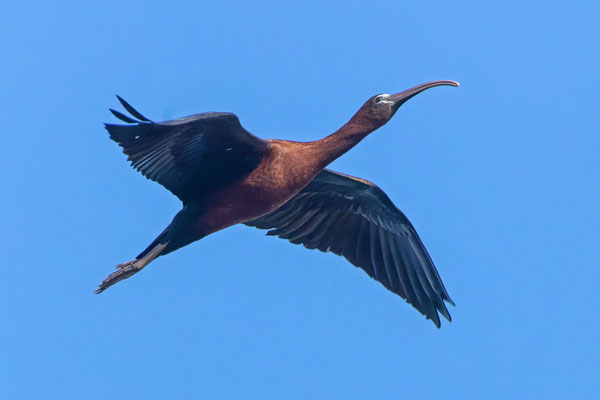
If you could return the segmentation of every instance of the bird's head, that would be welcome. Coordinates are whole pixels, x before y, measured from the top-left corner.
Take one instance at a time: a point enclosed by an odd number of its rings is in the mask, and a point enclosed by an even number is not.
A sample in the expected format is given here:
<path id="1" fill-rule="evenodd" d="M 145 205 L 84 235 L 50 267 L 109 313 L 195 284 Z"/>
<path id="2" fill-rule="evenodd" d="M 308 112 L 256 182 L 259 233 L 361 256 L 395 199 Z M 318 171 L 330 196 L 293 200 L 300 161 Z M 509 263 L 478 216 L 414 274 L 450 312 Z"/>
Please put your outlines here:
<path id="1" fill-rule="evenodd" d="M 399 108 L 403 104 L 411 98 L 424 91 L 430 88 L 438 86 L 459 86 L 458 82 L 447 80 L 440 80 L 425 83 L 395 94 L 381 94 L 371 97 L 359 110 L 352 118 L 350 122 L 356 122 L 369 127 L 374 130 L 386 124 L 394 115 Z"/>

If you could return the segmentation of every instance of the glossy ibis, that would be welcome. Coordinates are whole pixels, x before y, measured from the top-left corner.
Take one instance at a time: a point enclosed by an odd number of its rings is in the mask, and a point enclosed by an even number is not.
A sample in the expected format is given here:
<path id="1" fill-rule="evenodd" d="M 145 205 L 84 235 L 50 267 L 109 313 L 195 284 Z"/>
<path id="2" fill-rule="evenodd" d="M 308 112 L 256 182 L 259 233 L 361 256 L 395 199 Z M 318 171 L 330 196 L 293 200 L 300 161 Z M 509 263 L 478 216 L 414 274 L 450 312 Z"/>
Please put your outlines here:
<path id="1" fill-rule="evenodd" d="M 428 253 L 411 223 L 380 188 L 368 181 L 323 168 L 353 147 L 369 134 L 387 123 L 403 103 L 424 90 L 441 85 L 458 86 L 456 82 L 443 80 L 426 83 L 393 95 L 382 94 L 371 97 L 346 124 L 332 134 L 320 140 L 309 142 L 299 142 L 280 140 L 263 140 L 247 132 L 241 125 L 236 115 L 230 113 L 208 112 L 164 122 L 152 122 L 119 97 L 119 101 L 131 117 L 111 109 L 112 114 L 128 125 L 104 124 L 111 138 L 121 146 L 132 166 L 148 178 L 164 186 L 183 202 L 183 207 L 159 236 L 133 260 L 117 266 L 117 270 L 100 284 L 97 293 L 138 272 L 159 256 L 167 254 L 215 232 L 238 223 L 269 230 L 267 235 L 275 235 L 306 247 L 340 255 L 407 301 L 439 327 L 440 321 L 438 312 L 451 321 L 445 302 L 453 304 Z"/>

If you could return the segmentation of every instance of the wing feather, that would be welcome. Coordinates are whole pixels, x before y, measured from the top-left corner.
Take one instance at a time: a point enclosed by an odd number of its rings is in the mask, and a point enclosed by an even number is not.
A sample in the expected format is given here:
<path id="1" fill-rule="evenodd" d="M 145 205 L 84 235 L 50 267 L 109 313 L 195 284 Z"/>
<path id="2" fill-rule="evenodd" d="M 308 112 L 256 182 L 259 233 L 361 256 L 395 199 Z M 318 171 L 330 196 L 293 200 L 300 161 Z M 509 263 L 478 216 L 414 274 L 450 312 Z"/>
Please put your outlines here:
<path id="1" fill-rule="evenodd" d="M 306 247 L 340 255 L 378 281 L 391 291 L 398 294 L 439 327 L 440 323 L 439 313 L 451 321 L 445 302 L 453 304 L 429 255 L 412 225 L 404 215 L 378 187 L 367 181 L 325 169 L 304 189 L 278 209 L 266 215 L 245 224 L 270 231 L 266 234 L 286 239 L 295 244 L 302 244 Z"/>
<path id="2" fill-rule="evenodd" d="M 146 177 L 161 184 L 177 196 L 185 203 L 195 201 L 204 193 L 220 185 L 226 185 L 248 173 L 257 166 L 267 148 L 267 143 L 247 132 L 240 124 L 236 115 L 228 113 L 204 113 L 174 120 L 157 123 L 152 121 L 140 113 L 118 95 L 119 101 L 132 118 L 116 110 L 110 110 L 113 115 L 128 125 L 104 124 L 111 138 L 121 146 L 132 166 Z"/>

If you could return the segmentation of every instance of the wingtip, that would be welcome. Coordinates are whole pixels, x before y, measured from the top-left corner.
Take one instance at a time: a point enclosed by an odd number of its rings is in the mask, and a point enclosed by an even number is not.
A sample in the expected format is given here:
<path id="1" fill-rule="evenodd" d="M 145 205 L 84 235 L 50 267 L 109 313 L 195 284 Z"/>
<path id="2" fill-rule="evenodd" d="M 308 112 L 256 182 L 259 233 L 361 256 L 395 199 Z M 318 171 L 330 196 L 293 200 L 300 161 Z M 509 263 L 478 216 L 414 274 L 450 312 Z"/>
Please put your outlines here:
<path id="1" fill-rule="evenodd" d="M 427 317 L 430 319 L 431 319 L 435 326 L 439 329 L 441 328 L 441 321 L 439 316 L 437 312 L 436 311 L 432 318 Z"/>
<path id="2" fill-rule="evenodd" d="M 450 314 L 444 303 L 442 301 L 442 306 L 443 307 L 439 308 L 439 312 L 441 313 L 444 318 L 450 322 L 452 321 L 451 315 Z"/>
<path id="3" fill-rule="evenodd" d="M 139 121 L 127 116 L 120 112 L 109 108 L 109 110 L 115 117 L 124 122 L 129 123 L 140 123 L 140 121 Z"/>
<path id="4" fill-rule="evenodd" d="M 120 104 L 123 105 L 124 102 L 126 102 L 122 97 L 117 94 L 115 94 L 116 97 Z"/>
<path id="5" fill-rule="evenodd" d="M 117 95 L 116 96 L 117 98 L 120 103 L 124 108 L 129 109 L 127 108 L 131 107 L 128 102 L 124 100 L 121 96 Z"/>
<path id="6" fill-rule="evenodd" d="M 118 100 L 121 104 L 133 117 L 137 118 L 142 121 L 150 122 L 150 120 L 146 117 L 140 113 L 121 97 L 117 94 L 116 96 Z"/>

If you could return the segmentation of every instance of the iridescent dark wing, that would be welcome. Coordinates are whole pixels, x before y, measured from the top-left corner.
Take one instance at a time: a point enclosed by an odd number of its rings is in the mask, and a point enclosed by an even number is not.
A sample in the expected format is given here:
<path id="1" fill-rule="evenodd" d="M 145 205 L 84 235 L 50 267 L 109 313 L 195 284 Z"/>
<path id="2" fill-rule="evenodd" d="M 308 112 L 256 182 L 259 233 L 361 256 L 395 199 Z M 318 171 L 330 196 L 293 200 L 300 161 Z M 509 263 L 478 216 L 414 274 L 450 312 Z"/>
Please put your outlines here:
<path id="1" fill-rule="evenodd" d="M 154 122 L 145 117 L 118 96 L 122 105 L 134 118 L 125 115 L 115 110 L 109 110 L 117 117 L 129 125 L 104 124 L 111 138 L 121 146 L 132 166 L 148 178 L 162 185 L 186 203 L 196 200 L 205 192 L 217 186 L 226 184 L 247 174 L 259 164 L 262 154 L 267 147 L 267 143 L 246 131 L 235 114 L 210 112 L 164 122 Z"/>
<path id="2" fill-rule="evenodd" d="M 270 230 L 267 234 L 286 239 L 295 244 L 301 244 L 310 249 L 317 249 L 343 256 L 354 265 L 361 268 L 370 276 L 380 282 L 388 289 L 404 298 L 438 327 L 440 323 L 438 312 L 450 321 L 451 317 L 443 301 L 453 304 L 428 253 L 411 223 L 380 188 L 368 181 L 324 169 L 311 183 L 277 210 L 254 220 L 246 222 L 247 225 Z"/>

